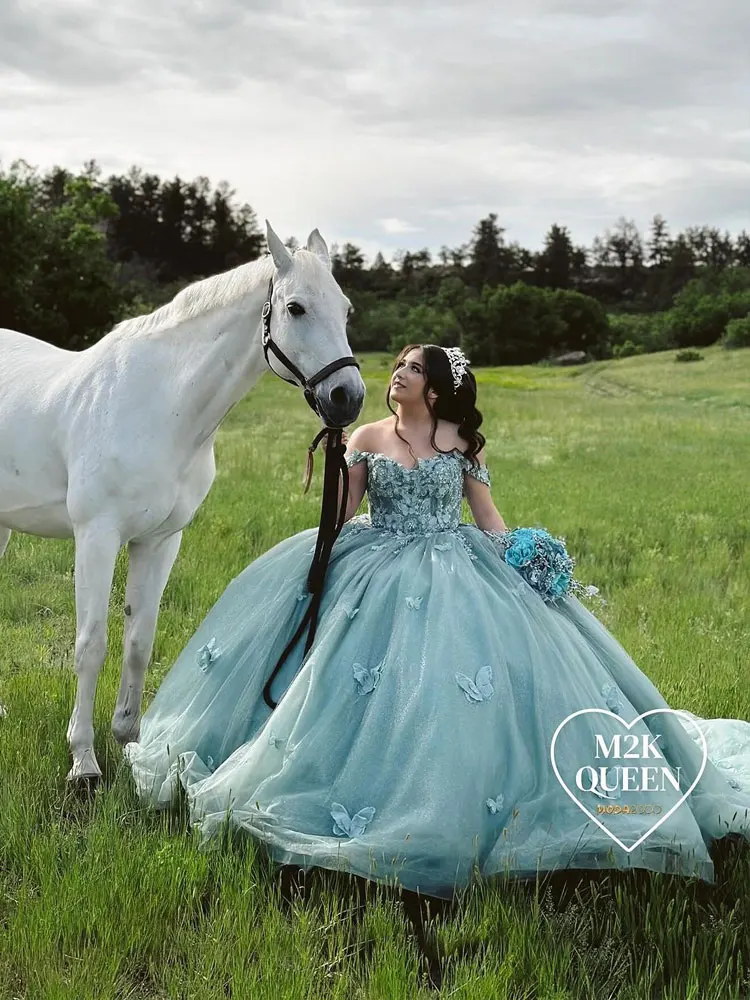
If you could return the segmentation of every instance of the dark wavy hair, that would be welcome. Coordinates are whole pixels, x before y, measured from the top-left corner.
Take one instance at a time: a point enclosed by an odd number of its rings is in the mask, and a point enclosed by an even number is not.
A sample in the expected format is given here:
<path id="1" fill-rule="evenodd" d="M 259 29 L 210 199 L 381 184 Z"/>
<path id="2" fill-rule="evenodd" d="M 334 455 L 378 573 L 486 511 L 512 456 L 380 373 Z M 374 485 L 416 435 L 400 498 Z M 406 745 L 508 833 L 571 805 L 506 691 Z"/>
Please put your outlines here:
<path id="1" fill-rule="evenodd" d="M 431 445 L 437 452 L 448 453 L 437 447 L 435 437 L 439 418 L 458 425 L 458 433 L 469 444 L 463 453 L 475 465 L 479 464 L 475 457 L 487 440 L 478 429 L 484 418 L 476 406 L 477 387 L 475 376 L 468 365 L 465 369 L 461 384 L 455 389 L 449 357 L 441 346 L 430 344 L 409 344 L 402 348 L 393 364 L 391 376 L 400 363 L 411 350 L 419 348 L 423 353 L 425 377 L 424 396 L 425 403 L 432 420 Z M 390 400 L 391 385 L 390 378 L 386 396 L 386 405 L 396 417 L 395 432 L 405 443 L 416 462 L 410 445 L 398 431 L 398 413 L 392 408 Z M 438 395 L 433 405 L 427 397 L 430 388 Z"/>

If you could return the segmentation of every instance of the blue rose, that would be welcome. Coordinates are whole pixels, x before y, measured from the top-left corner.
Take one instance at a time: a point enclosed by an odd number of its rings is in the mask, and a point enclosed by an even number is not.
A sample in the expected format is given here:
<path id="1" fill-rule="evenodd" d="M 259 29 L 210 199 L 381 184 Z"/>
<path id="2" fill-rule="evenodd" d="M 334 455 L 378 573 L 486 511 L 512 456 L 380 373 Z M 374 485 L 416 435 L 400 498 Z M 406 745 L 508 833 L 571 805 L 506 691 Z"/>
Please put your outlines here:
<path id="1" fill-rule="evenodd" d="M 511 547 L 505 552 L 505 559 L 507 563 L 514 567 L 519 568 L 528 565 L 532 560 L 536 554 L 536 546 L 532 538 L 521 538 L 513 543 Z"/>

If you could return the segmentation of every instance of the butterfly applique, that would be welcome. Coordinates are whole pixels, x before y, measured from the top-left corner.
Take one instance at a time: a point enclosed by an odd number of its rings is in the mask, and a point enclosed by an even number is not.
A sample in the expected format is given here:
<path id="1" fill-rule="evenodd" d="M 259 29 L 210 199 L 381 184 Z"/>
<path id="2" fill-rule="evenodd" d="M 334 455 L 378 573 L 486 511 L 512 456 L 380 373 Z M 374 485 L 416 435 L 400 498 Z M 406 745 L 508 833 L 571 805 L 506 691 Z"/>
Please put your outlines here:
<path id="1" fill-rule="evenodd" d="M 494 688 L 491 682 L 492 678 L 492 669 L 491 665 L 485 665 L 478 670 L 474 680 L 462 673 L 455 674 L 455 679 L 464 692 L 468 702 L 475 703 L 489 700 L 494 693 Z"/>
<path id="2" fill-rule="evenodd" d="M 618 768 L 614 766 L 607 769 L 605 773 L 605 782 L 608 787 L 615 785 L 614 791 L 600 791 L 594 788 L 590 789 L 592 793 L 603 799 L 607 799 L 614 800 L 619 799 L 621 794 L 618 785 Z"/>
<path id="3" fill-rule="evenodd" d="M 621 711 L 624 706 L 620 696 L 620 692 L 615 684 L 605 683 L 600 692 L 605 699 L 606 706 L 612 711 L 617 712 Z"/>
<path id="4" fill-rule="evenodd" d="M 272 747 L 277 748 L 286 741 L 286 737 L 281 737 L 276 735 L 272 729 L 269 735 L 269 743 Z"/>
<path id="5" fill-rule="evenodd" d="M 365 667 L 360 662 L 354 662 L 352 666 L 354 677 L 358 685 L 358 693 L 363 694 L 372 692 L 380 679 L 382 663 L 370 669 Z"/>
<path id="6" fill-rule="evenodd" d="M 202 671 L 206 672 L 211 664 L 220 656 L 220 652 L 216 647 L 216 638 L 212 637 L 210 641 L 202 646 L 197 653 L 197 663 Z"/>
<path id="7" fill-rule="evenodd" d="M 350 620 L 354 618 L 361 608 L 357 607 L 355 608 L 346 610 L 346 615 Z"/>
<path id="8" fill-rule="evenodd" d="M 334 821 L 333 828 L 333 833 L 338 836 L 346 836 L 353 837 L 362 835 L 376 812 L 375 808 L 371 806 L 365 807 L 351 817 L 345 807 L 339 803 L 333 803 L 330 813 Z"/>
<path id="9" fill-rule="evenodd" d="M 486 805 L 492 815 L 496 814 L 501 808 L 505 799 L 501 792 L 494 800 L 492 797 L 486 798 Z"/>
<path id="10" fill-rule="evenodd" d="M 418 610 L 421 605 L 423 600 L 423 596 L 416 597 L 412 596 L 408 596 L 405 598 L 405 602 L 408 608 L 414 610 Z"/>
<path id="11" fill-rule="evenodd" d="M 443 551 L 447 550 L 451 548 L 451 542 L 434 542 L 434 548 L 438 550 Z"/>

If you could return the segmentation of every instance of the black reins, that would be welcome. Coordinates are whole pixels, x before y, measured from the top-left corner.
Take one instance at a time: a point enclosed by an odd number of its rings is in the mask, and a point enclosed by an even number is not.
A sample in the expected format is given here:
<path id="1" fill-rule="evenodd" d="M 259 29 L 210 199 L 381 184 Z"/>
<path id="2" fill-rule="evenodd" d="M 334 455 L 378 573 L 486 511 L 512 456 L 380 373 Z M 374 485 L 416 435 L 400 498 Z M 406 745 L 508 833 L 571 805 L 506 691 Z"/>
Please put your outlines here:
<path id="1" fill-rule="evenodd" d="M 305 492 L 309 486 L 313 467 L 313 454 L 320 440 L 327 435 L 320 521 L 315 550 L 307 578 L 307 589 L 313 597 L 295 633 L 286 646 L 263 688 L 263 698 L 272 710 L 279 704 L 272 699 L 270 691 L 273 680 L 306 628 L 309 627 L 303 655 L 307 654 L 314 641 L 327 568 L 333 546 L 343 526 L 348 499 L 348 467 L 344 458 L 346 448 L 342 441 L 343 428 L 326 424 L 316 435 L 308 449 Z M 307 379 L 271 338 L 271 324 L 273 281 L 271 277 L 262 314 L 262 344 L 266 362 L 273 373 L 288 382 L 303 388 L 305 398 L 313 410 L 324 420 L 312 391 L 315 385 L 330 374 L 346 366 L 360 367 L 353 355 L 341 357 L 323 367 Z M 300 381 L 296 382 L 275 371 L 269 360 L 269 350 Z M 337 510 L 338 488 L 340 479 L 343 483 L 341 502 Z"/>

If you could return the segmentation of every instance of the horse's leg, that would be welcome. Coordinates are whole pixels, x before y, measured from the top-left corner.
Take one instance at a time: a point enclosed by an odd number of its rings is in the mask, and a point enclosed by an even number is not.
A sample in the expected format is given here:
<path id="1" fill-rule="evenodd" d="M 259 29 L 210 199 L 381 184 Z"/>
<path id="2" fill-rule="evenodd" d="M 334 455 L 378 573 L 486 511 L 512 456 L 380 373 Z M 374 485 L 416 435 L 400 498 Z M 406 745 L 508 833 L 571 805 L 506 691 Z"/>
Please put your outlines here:
<path id="1" fill-rule="evenodd" d="M 67 776 L 67 781 L 95 782 L 102 776 L 93 748 L 93 713 L 98 676 L 106 656 L 107 644 L 107 619 L 110 595 L 116 559 L 121 543 L 119 532 L 109 524 L 90 523 L 75 529 L 75 583 L 76 617 L 75 672 L 77 676 L 76 700 L 67 731 L 69 745 L 73 760 L 72 767 Z"/>
<path id="2" fill-rule="evenodd" d="M 166 537 L 134 541 L 129 544 L 129 566 L 125 602 L 124 660 L 120 688 L 112 721 L 112 731 L 117 741 L 124 745 L 139 738 L 141 704 L 145 675 L 151 657 L 161 598 L 180 547 L 183 532 L 179 531 Z"/>
<path id="3" fill-rule="evenodd" d="M 430 944 L 427 935 L 427 923 L 434 915 L 442 913 L 449 906 L 450 901 L 422 895 L 399 887 L 399 893 L 404 911 L 412 927 L 420 954 L 420 979 L 425 976 L 430 987 L 440 989 L 443 973 L 439 949 Z"/>
<path id="4" fill-rule="evenodd" d="M 0 557 L 2 557 L 5 551 L 10 537 L 11 531 L 10 529 L 2 526 L 0 526 Z"/>

